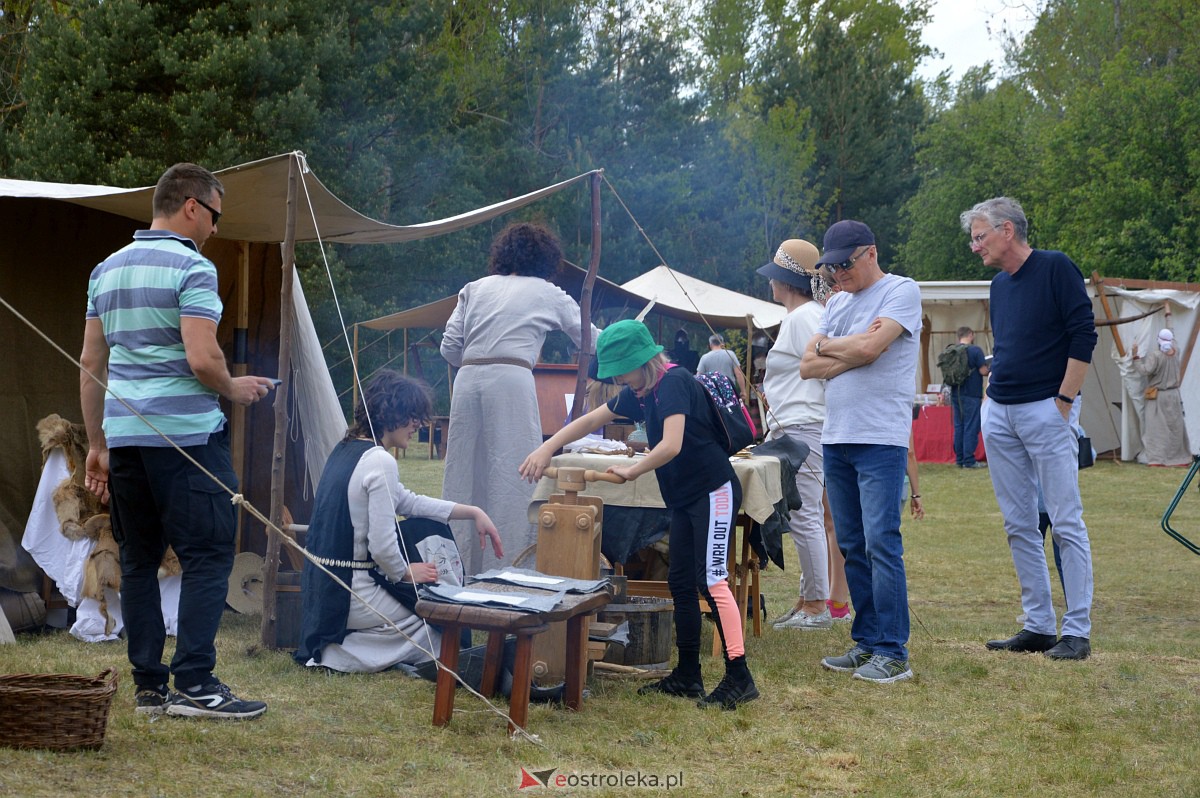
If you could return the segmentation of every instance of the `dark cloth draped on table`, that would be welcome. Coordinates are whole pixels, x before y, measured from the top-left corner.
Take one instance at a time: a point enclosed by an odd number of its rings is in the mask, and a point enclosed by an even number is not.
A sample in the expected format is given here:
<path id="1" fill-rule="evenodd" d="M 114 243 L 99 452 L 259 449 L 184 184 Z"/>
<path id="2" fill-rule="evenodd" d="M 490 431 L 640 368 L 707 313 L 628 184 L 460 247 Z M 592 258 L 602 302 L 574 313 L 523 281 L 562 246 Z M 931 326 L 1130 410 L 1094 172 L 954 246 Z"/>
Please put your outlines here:
<path id="1" fill-rule="evenodd" d="M 758 445 L 752 451 L 754 455 L 773 456 L 779 460 L 781 485 L 783 497 L 775 506 L 771 516 L 765 523 L 753 523 L 750 540 L 751 546 L 760 560 L 767 558 L 784 570 L 783 535 L 788 528 L 788 515 L 790 511 L 800 509 L 802 502 L 795 483 L 797 474 L 810 453 L 809 445 L 786 435 L 782 435 L 772 440 Z"/>
<path id="2" fill-rule="evenodd" d="M 751 535 L 751 544 L 759 559 L 768 558 L 783 569 L 783 536 L 788 527 L 788 512 L 800 507 L 801 501 L 795 485 L 795 476 L 809 455 L 809 447 L 802 442 L 784 436 L 777 440 L 759 445 L 752 450 L 754 454 L 776 457 L 780 463 L 780 475 L 783 497 L 775 506 L 772 515 L 764 524 L 754 523 Z M 604 555 L 611 563 L 625 563 L 636 552 L 652 545 L 667 535 L 670 513 L 664 509 L 607 505 L 604 507 L 601 548 Z"/>

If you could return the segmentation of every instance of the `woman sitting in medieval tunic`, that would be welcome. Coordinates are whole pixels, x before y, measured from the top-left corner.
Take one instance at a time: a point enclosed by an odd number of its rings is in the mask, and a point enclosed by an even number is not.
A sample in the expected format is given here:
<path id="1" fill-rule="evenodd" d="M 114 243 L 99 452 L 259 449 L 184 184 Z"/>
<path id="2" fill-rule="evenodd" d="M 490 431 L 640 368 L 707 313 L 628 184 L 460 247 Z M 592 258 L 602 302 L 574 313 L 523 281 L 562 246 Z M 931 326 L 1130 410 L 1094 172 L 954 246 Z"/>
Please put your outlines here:
<path id="1" fill-rule="evenodd" d="M 431 401 L 427 386 L 393 371 L 382 370 L 365 386 L 350 429 L 330 455 L 319 483 L 306 543 L 308 550 L 365 601 L 365 605 L 310 562 L 305 563 L 301 580 L 302 621 L 299 647 L 293 657 L 301 664 L 344 672 L 377 672 L 401 663 L 414 664 L 437 657 L 441 635 L 415 614 L 416 584 L 438 582 L 461 585 L 463 574 L 459 552 L 446 521 L 450 519 L 473 520 L 483 548 L 489 540 L 497 557 L 504 556 L 497 529 L 481 508 L 415 494 L 399 483 L 397 462 L 387 449 L 406 449 L 413 431 L 431 416 Z M 398 513 L 407 519 L 397 523 Z"/>

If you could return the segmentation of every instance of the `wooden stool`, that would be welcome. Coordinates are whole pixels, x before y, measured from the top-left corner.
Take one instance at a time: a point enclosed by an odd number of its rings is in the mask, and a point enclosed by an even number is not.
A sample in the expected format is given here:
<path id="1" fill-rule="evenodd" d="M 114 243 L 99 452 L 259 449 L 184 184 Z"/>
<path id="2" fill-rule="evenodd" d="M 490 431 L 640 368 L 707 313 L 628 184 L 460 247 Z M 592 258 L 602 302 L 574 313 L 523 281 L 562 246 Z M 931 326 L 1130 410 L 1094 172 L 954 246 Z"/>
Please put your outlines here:
<path id="1" fill-rule="evenodd" d="M 524 612 L 487 607 L 418 600 L 415 610 L 421 617 L 443 627 L 439 660 L 444 667 L 457 672 L 461 629 L 465 628 L 487 631 L 489 635 L 480 692 L 488 697 L 494 692 L 501 663 L 505 635 L 514 634 L 517 638 L 512 690 L 510 698 L 508 733 L 512 734 L 518 725 L 524 728 L 527 719 L 532 677 L 532 642 L 534 636 L 547 630 L 549 622 L 567 621 L 566 646 L 565 705 L 573 710 L 581 710 L 583 689 L 586 672 L 586 618 L 611 601 L 611 594 L 608 590 L 584 595 L 567 594 L 553 611 L 541 612 Z M 457 681 L 446 670 L 438 669 L 432 725 L 441 726 L 448 724 L 452 716 Z M 488 587 L 478 583 L 470 586 L 473 591 L 486 591 Z"/>

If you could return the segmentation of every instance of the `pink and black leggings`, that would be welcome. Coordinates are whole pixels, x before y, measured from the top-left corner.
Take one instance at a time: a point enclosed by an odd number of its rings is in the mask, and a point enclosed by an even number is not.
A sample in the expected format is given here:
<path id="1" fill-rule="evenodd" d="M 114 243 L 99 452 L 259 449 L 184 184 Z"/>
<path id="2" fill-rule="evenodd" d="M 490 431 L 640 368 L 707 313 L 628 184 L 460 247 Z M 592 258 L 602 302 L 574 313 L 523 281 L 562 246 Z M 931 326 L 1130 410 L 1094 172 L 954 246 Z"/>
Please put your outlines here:
<path id="1" fill-rule="evenodd" d="M 698 662 L 701 639 L 701 617 L 697 591 L 703 595 L 714 612 L 717 631 L 721 637 L 727 661 L 744 654 L 742 618 L 728 581 L 729 547 L 733 544 L 735 519 L 741 500 L 741 485 L 733 480 L 688 505 L 672 508 L 669 536 L 670 561 L 668 575 L 668 585 L 673 599 L 676 640 L 681 662 Z"/>

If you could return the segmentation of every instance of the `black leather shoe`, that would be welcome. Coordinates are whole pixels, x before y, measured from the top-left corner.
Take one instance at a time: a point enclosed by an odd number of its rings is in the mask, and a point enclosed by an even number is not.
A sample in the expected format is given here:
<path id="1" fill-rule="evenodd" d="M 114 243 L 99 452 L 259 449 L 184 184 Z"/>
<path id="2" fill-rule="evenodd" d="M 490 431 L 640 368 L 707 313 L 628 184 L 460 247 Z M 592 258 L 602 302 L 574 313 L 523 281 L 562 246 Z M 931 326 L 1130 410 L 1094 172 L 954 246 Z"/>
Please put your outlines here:
<path id="1" fill-rule="evenodd" d="M 1036 633 L 1023 629 L 1014 636 L 1004 640 L 991 640 L 986 643 L 986 647 L 991 650 L 1003 650 L 1015 652 L 1045 652 L 1055 647 L 1057 640 L 1055 635 Z"/>
<path id="2" fill-rule="evenodd" d="M 1046 657 L 1057 660 L 1083 660 L 1088 658 L 1091 652 L 1089 639 L 1084 637 L 1064 635 L 1057 644 L 1045 652 Z"/>

